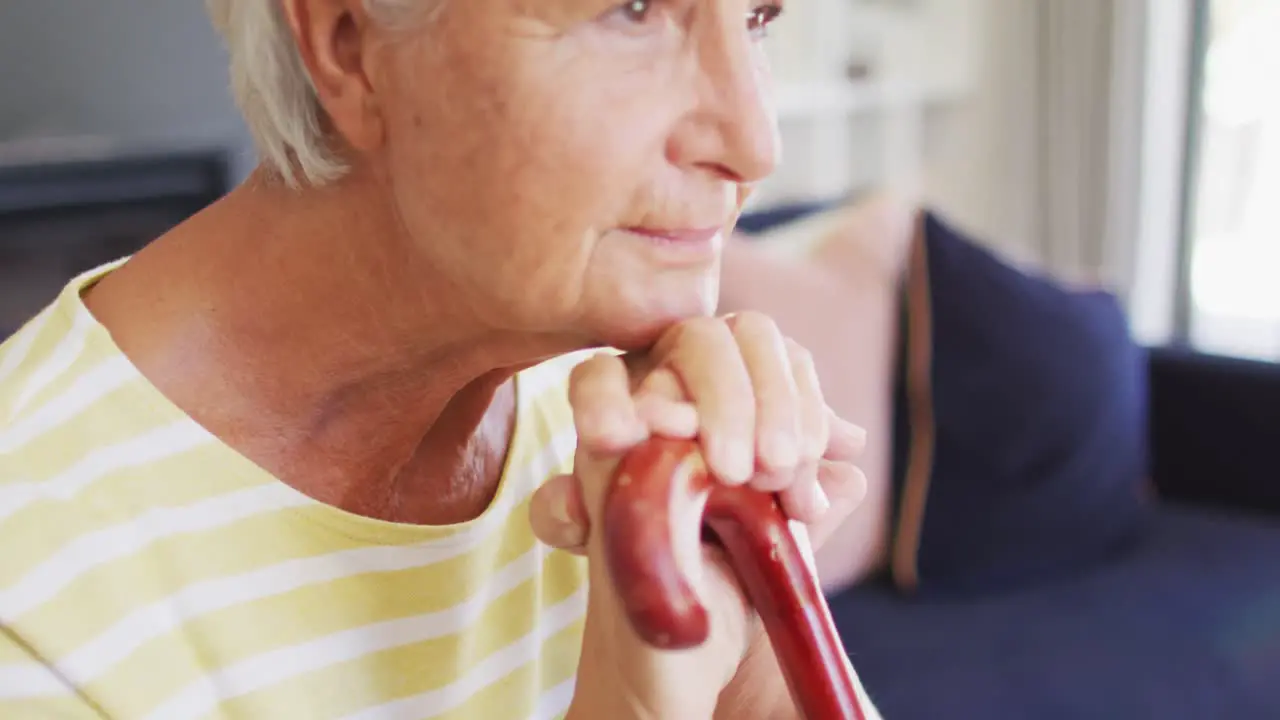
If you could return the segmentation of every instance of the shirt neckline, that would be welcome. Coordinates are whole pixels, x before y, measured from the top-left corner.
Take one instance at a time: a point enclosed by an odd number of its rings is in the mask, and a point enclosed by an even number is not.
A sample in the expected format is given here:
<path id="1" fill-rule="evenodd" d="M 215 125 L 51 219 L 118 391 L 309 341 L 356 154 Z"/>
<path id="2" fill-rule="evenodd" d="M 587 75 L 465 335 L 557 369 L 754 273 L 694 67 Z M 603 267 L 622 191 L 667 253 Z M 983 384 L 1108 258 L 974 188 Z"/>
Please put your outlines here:
<path id="1" fill-rule="evenodd" d="M 220 462 L 225 462 L 228 472 L 253 484 L 272 485 L 285 496 L 293 496 L 286 511 L 303 520 L 321 525 L 332 531 L 358 541 L 377 544 L 410 544 L 423 541 L 449 541 L 466 542 L 477 533 L 483 534 L 506 521 L 520 502 L 523 469 L 514 466 L 517 459 L 526 455 L 524 449 L 529 433 L 530 400 L 522 372 L 514 376 L 514 421 L 498 485 L 489 506 L 475 519 L 446 525 L 428 525 L 388 521 L 357 514 L 317 500 L 279 479 L 210 432 Z M 83 301 L 83 293 L 129 260 L 125 257 L 85 271 L 68 283 L 58 299 L 60 310 L 72 321 L 78 320 L 88 326 L 86 342 L 127 364 L 136 379 L 134 400 L 168 421 L 196 422 L 149 381 L 115 342 L 108 329 L 94 317 Z"/>

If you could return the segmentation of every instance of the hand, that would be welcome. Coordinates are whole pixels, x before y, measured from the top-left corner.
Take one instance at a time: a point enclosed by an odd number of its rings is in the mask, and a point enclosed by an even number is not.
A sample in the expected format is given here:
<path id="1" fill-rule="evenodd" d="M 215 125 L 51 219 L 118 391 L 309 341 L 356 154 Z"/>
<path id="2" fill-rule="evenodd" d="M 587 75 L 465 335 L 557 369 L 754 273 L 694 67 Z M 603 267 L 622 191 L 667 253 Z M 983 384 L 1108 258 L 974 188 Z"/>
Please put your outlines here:
<path id="1" fill-rule="evenodd" d="M 749 313 L 724 319 L 699 318 L 675 325 L 645 355 L 600 355 L 577 367 L 570 382 L 570 397 L 580 438 L 574 477 L 553 479 L 535 497 L 531 516 L 536 533 L 548 544 L 588 555 L 591 576 L 584 655 L 574 707 L 586 714 L 613 717 L 711 717 L 727 685 L 748 680 L 738 670 L 748 652 L 755 658 L 768 646 L 729 570 L 711 549 L 686 549 L 681 560 L 713 620 L 710 641 L 695 650 L 673 653 L 656 652 L 638 640 L 622 612 L 603 564 L 600 537 L 588 532 L 603 503 L 603 494 L 621 455 L 652 434 L 697 439 L 710 468 L 720 481 L 778 493 L 784 509 L 818 545 L 855 508 L 865 491 L 865 479 L 853 463 L 865 439 L 861 430 L 835 417 L 825 404 L 809 353 L 783 337 L 769 318 Z M 606 697 L 623 699 L 624 706 L 598 704 Z"/>

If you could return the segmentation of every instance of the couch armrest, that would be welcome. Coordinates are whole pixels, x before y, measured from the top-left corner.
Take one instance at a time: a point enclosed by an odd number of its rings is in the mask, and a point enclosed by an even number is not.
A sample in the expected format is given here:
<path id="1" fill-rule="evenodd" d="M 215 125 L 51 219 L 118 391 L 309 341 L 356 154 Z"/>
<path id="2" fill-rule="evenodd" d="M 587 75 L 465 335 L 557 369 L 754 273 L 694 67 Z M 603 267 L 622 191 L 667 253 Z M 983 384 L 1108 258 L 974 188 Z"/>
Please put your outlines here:
<path id="1" fill-rule="evenodd" d="M 1161 497 L 1172 500 L 1280 514 L 1280 364 L 1208 355 L 1186 350 L 1157 348 L 1150 350 L 1150 431 L 1152 476 Z"/>

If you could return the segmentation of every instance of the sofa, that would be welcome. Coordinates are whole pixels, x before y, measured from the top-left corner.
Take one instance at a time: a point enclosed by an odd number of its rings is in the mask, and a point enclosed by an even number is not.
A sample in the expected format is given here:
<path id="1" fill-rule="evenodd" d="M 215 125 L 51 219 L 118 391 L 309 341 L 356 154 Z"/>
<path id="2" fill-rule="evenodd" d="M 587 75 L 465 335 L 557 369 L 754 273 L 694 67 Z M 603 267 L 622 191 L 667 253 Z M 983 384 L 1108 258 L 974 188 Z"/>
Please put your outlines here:
<path id="1" fill-rule="evenodd" d="M 933 305 L 932 424 L 929 505 L 911 548 L 895 547 L 891 567 L 827 598 L 850 657 L 884 717 L 889 719 L 1180 720 L 1280 718 L 1280 364 L 1213 356 L 1178 347 L 1139 347 L 1126 338 L 1122 309 L 1105 291 L 1069 288 L 1004 263 L 936 214 L 922 210 L 920 233 L 931 249 Z M 912 417 L 921 403 L 909 396 L 910 350 L 903 341 L 894 428 L 897 525 L 910 510 L 911 459 L 919 454 Z M 823 203 L 782 207 L 745 216 L 739 228 L 748 235 L 765 234 L 830 207 Z M 911 283 L 903 279 L 903 336 L 920 337 L 911 327 Z M 976 436 L 993 445 L 964 445 Z M 1022 402 L 1025 415 L 1005 411 Z"/>

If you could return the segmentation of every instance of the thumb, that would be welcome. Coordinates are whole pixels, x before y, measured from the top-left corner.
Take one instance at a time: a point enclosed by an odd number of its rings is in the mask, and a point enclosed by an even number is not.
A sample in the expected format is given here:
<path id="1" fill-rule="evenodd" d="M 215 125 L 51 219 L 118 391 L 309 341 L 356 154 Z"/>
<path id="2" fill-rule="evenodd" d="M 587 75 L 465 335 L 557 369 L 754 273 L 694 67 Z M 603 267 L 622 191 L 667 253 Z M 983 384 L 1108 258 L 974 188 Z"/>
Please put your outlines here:
<path id="1" fill-rule="evenodd" d="M 530 506 L 530 522 L 536 537 L 542 542 L 552 547 L 579 555 L 585 554 L 589 527 L 589 521 L 577 479 L 571 475 L 561 475 L 548 480 L 532 496 Z"/>

